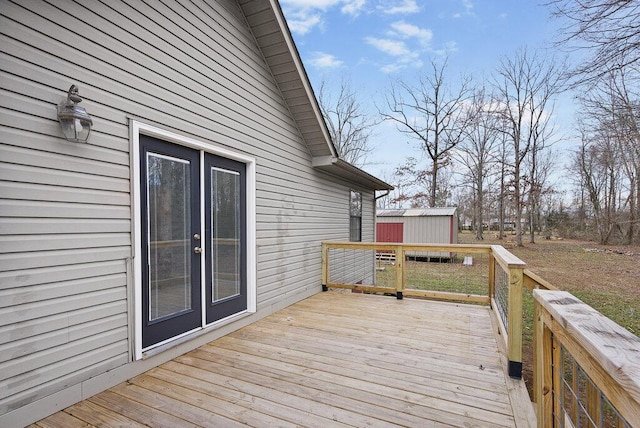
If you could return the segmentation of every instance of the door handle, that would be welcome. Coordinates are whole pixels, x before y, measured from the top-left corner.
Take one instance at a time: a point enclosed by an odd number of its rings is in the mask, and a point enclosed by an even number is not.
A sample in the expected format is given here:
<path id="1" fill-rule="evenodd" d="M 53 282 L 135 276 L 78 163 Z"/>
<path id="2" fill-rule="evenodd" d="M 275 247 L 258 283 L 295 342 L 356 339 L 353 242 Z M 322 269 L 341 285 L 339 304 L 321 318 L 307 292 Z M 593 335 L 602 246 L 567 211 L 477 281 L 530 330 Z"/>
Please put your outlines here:
<path id="1" fill-rule="evenodd" d="M 195 254 L 201 254 L 202 252 L 202 248 L 200 247 L 194 247 L 194 249 L 193 250 Z"/>

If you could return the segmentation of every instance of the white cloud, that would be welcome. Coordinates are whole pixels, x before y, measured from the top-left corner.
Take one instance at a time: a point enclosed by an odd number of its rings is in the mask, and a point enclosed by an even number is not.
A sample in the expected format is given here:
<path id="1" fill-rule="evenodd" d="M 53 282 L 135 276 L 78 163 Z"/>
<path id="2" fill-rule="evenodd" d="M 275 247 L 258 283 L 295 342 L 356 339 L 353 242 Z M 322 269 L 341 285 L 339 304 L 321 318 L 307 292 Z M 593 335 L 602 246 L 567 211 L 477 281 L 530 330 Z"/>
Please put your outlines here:
<path id="1" fill-rule="evenodd" d="M 391 74 L 396 73 L 403 69 L 407 68 L 407 66 L 405 65 L 399 64 L 395 63 L 397 64 L 389 64 L 381 67 L 380 70 L 383 73 L 387 74 Z"/>
<path id="2" fill-rule="evenodd" d="M 458 46 L 456 41 L 449 41 L 445 43 L 445 48 L 447 52 L 452 53 L 458 51 Z"/>
<path id="3" fill-rule="evenodd" d="M 383 38 L 374 37 L 370 36 L 365 38 L 366 43 L 383 53 L 393 57 L 392 62 L 381 66 L 380 70 L 384 73 L 394 73 L 410 67 L 414 68 L 418 68 L 422 67 L 423 63 L 421 55 L 426 52 L 434 52 L 430 46 L 433 38 L 433 32 L 429 29 L 420 27 L 401 20 L 390 24 L 390 28 L 386 33 L 387 37 Z"/>
<path id="4" fill-rule="evenodd" d="M 368 0 L 281 0 L 281 4 L 292 32 L 302 35 L 307 34 L 317 26 L 321 26 L 324 20 L 324 15 L 328 13 L 331 9 L 338 7 L 343 14 L 354 16 L 359 15 Z"/>
<path id="5" fill-rule="evenodd" d="M 420 55 L 419 52 L 409 49 L 405 43 L 401 40 L 384 39 L 372 37 L 368 37 L 364 40 L 370 45 L 382 52 L 395 58 L 394 62 L 381 66 L 380 71 L 387 74 L 394 73 L 409 67 L 421 67 L 423 63 L 420 59 Z"/>
<path id="6" fill-rule="evenodd" d="M 355 16 L 359 15 L 366 3 L 366 0 L 345 0 L 343 5 L 340 11 L 345 14 Z"/>
<path id="7" fill-rule="evenodd" d="M 474 11 L 474 6 L 472 0 L 462 0 L 462 7 L 464 8 L 464 12 L 458 12 L 453 14 L 452 16 L 454 19 L 458 19 L 463 17 L 464 16 L 472 16 L 472 17 L 476 16 L 475 12 Z"/>
<path id="8" fill-rule="evenodd" d="M 331 54 L 322 52 L 314 52 L 312 57 L 310 60 L 306 61 L 313 66 L 319 68 L 337 68 L 341 67 L 344 63 Z"/>
<path id="9" fill-rule="evenodd" d="M 456 42 L 454 41 L 447 41 L 441 49 L 432 50 L 431 52 L 436 55 L 443 56 L 445 56 L 458 51 L 458 46 Z"/>
<path id="10" fill-rule="evenodd" d="M 306 34 L 313 30 L 316 27 L 322 25 L 322 17 L 318 14 L 314 14 L 295 13 L 288 15 L 290 16 L 287 23 L 292 33 L 302 35 Z"/>
<path id="11" fill-rule="evenodd" d="M 398 21 L 391 24 L 392 31 L 390 32 L 392 35 L 396 35 L 404 39 L 413 38 L 417 39 L 422 46 L 427 47 L 430 43 L 433 37 L 433 32 L 429 29 L 419 27 L 412 24 L 407 23 L 403 21 Z"/>
<path id="12" fill-rule="evenodd" d="M 334 7 L 341 6 L 340 10 L 343 13 L 351 15 L 357 14 L 364 6 L 367 0 L 281 0 L 280 2 L 283 7 L 296 10 L 315 10 L 326 11 Z"/>
<path id="13" fill-rule="evenodd" d="M 293 9 L 298 9 L 300 10 L 305 9 L 309 10 L 314 9 L 326 10 L 334 6 L 343 2 L 345 0 L 281 0 L 280 2 L 283 7 L 289 7 Z"/>
<path id="14" fill-rule="evenodd" d="M 365 40 L 366 42 L 375 48 L 387 54 L 398 57 L 407 56 L 413 53 L 408 49 L 403 41 L 394 40 L 388 39 L 383 39 L 372 37 L 366 37 Z"/>
<path id="15" fill-rule="evenodd" d="M 394 1 L 390 2 L 391 4 L 386 3 L 378 7 L 384 14 L 392 15 L 397 14 L 409 14 L 416 13 L 420 11 L 420 7 L 418 5 L 416 0 L 401 0 L 399 1 Z"/>
<path id="16" fill-rule="evenodd" d="M 407 57 L 399 60 L 399 61 L 381 66 L 379 69 L 382 73 L 389 74 L 393 74 L 405 69 L 410 68 L 420 69 L 424 65 L 423 61 L 414 57 Z"/>
<path id="17" fill-rule="evenodd" d="M 471 14 L 475 13 L 473 11 L 474 6 L 471 0 L 462 0 L 463 5 L 467 14 Z"/>

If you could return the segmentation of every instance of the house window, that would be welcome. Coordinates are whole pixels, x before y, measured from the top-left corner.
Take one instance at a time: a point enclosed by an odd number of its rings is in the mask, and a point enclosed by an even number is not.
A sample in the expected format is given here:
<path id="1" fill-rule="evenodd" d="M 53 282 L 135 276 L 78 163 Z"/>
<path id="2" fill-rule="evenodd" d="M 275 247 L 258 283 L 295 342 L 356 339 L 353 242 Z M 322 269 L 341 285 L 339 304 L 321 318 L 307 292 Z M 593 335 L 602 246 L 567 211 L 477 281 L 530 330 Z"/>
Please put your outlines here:
<path id="1" fill-rule="evenodd" d="M 350 235 L 349 237 L 350 241 L 360 242 L 362 239 L 362 197 L 361 192 L 350 191 Z"/>

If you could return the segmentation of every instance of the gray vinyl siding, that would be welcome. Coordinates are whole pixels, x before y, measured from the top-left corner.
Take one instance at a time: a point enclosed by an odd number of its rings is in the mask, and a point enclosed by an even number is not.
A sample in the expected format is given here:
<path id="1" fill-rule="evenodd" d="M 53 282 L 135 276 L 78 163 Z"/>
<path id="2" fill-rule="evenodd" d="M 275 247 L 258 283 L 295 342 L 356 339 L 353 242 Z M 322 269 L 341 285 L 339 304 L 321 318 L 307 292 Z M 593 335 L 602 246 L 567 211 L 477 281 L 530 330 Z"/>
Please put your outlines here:
<path id="1" fill-rule="evenodd" d="M 320 290 L 320 242 L 349 239 L 349 184 L 311 168 L 311 154 L 261 52 L 237 4 L 232 1 L 102 2 L 36 1 L 0 2 L 0 392 L 0 415 L 132 361 L 131 298 L 132 225 L 130 153 L 130 119 L 135 120 L 257 158 L 256 179 L 258 310 L 263 314 L 292 299 L 305 297 Z M 55 109 L 72 83 L 79 86 L 84 106 L 93 117 L 94 127 L 89 144 L 67 143 L 61 136 Z M 363 192 L 363 240 L 373 240 L 373 191 Z"/>
<path id="2" fill-rule="evenodd" d="M 329 281 L 339 283 L 373 285 L 375 284 L 375 251 L 371 250 L 352 250 L 332 249 L 329 254 L 329 264 L 330 268 Z M 351 190 L 362 192 L 362 236 L 361 242 L 374 242 L 375 204 L 373 192 L 368 192 L 362 189 L 352 188 Z M 344 216 L 349 217 L 349 192 L 347 192 L 345 198 L 344 204 L 345 204 Z M 339 241 L 349 241 L 349 231 L 347 226 L 346 235 L 333 239 Z"/>
<path id="3" fill-rule="evenodd" d="M 312 289 L 316 290 L 321 278 L 321 266 L 318 259 L 322 241 L 349 241 L 349 224 L 350 188 L 327 178 L 323 183 L 328 188 L 314 195 L 320 190 L 294 184 L 287 191 L 287 203 L 279 209 L 268 209 L 284 221 L 260 225 L 262 216 L 258 215 L 258 308 L 277 303 L 281 296 L 307 284 Z M 373 236 L 374 207 L 373 192 L 362 190 L 363 200 L 363 238 Z M 360 263 L 343 261 L 334 264 L 337 273 L 342 272 L 342 266 L 346 269 Z M 372 269 L 368 269 L 366 275 L 360 275 L 356 281 L 372 280 Z M 349 276 L 348 280 L 354 280 L 354 276 Z"/>
<path id="4" fill-rule="evenodd" d="M 376 217 L 375 213 L 376 209 L 376 202 L 374 198 L 375 195 L 369 191 L 368 193 L 363 191 L 362 212 L 362 242 L 375 242 L 375 227 Z"/>

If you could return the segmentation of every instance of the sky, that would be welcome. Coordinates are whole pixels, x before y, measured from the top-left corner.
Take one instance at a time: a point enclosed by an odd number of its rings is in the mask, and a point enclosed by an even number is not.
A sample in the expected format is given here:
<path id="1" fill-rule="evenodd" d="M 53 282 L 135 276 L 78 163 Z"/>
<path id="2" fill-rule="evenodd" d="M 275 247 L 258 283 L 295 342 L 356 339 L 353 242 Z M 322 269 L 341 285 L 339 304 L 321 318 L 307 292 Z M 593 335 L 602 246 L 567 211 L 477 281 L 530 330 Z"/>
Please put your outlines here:
<path id="1" fill-rule="evenodd" d="M 534 0 L 279 0 L 306 70 L 317 96 L 323 80 L 332 94 L 344 79 L 349 83 L 365 112 L 379 120 L 378 107 L 385 107 L 384 95 L 393 81 L 399 79 L 408 83 L 416 82 L 419 75 L 428 73 L 432 61 L 441 61 L 448 56 L 447 74 L 452 81 L 458 81 L 462 74 L 470 75 L 478 82 L 489 79 L 491 74 L 499 65 L 501 57 L 514 54 L 519 48 L 553 50 L 552 43 L 559 23 L 549 17 L 549 10 Z M 421 156 L 416 143 L 397 131 L 391 122 L 383 122 L 374 128 L 370 142 L 373 150 L 362 169 L 390 183 L 393 170 L 409 156 Z M 560 132 L 568 132 L 572 121 L 571 102 L 559 101 L 554 120 Z"/>

